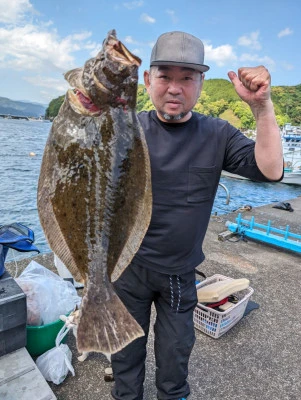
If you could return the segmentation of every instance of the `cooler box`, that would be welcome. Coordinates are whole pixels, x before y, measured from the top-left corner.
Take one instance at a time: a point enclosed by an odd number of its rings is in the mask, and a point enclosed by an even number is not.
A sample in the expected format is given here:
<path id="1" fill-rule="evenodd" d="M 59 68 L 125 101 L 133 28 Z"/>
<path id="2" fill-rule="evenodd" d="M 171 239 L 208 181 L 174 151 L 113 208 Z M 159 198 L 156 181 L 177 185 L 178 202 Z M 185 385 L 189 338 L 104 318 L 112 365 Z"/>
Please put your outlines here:
<path id="1" fill-rule="evenodd" d="M 0 356 L 4 355 L 26 346 L 26 323 L 27 317 L 26 296 L 14 279 L 10 276 L 7 270 L 0 279 Z"/>
<path id="2" fill-rule="evenodd" d="M 1 243 L 0 246 L 0 278 L 2 277 L 5 272 L 5 259 L 8 251 L 8 247 L 4 246 Z"/>

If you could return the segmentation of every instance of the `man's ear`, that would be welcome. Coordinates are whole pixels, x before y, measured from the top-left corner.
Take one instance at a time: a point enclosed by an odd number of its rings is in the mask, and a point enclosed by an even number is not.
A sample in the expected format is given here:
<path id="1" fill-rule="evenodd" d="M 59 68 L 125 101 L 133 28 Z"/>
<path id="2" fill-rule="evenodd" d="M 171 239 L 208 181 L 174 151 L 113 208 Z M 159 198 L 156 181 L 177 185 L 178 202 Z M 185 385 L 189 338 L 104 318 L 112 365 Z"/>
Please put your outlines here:
<path id="1" fill-rule="evenodd" d="M 200 91 L 199 95 L 201 95 L 202 90 L 205 77 L 205 74 L 203 73 L 202 72 L 201 77 Z"/>
<path id="2" fill-rule="evenodd" d="M 149 93 L 150 83 L 150 72 L 147 70 L 145 70 L 144 73 L 144 83 L 147 90 Z"/>

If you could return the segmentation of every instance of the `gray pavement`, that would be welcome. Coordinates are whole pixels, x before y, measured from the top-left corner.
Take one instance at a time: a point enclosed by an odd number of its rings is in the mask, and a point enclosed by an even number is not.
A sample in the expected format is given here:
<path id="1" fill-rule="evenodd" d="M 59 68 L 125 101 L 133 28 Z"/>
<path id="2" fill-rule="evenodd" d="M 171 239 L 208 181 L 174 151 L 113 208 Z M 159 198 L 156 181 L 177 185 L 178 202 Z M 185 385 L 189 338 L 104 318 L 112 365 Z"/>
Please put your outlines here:
<path id="1" fill-rule="evenodd" d="M 246 316 L 235 326 L 219 339 L 211 338 L 196 329 L 196 341 L 191 358 L 189 373 L 189 380 L 191 388 L 190 400 L 299 400 L 301 396 L 301 347 L 300 343 L 301 321 L 300 313 L 301 297 L 300 285 L 301 277 L 300 255 L 291 253 L 252 241 L 222 242 L 218 240 L 218 234 L 227 230 L 225 224 L 227 220 L 234 222 L 238 211 L 222 217 L 212 217 L 209 226 L 204 245 L 206 260 L 198 268 L 208 276 L 220 274 L 234 278 L 248 278 L 254 291 L 252 298 L 260 307 Z M 92 353 L 86 361 L 80 363 L 77 359 L 78 353 L 73 335 L 69 333 L 67 343 L 72 351 L 75 377 L 69 375 L 61 385 L 50 385 L 58 400 L 92 400 L 109 399 L 112 383 L 104 381 L 104 369 L 109 365 L 104 355 Z M 282 229 L 289 223 L 292 232 L 301 234 L 301 197 L 287 201 L 292 205 L 294 212 L 275 209 L 270 205 L 243 212 L 243 216 L 248 219 L 254 214 L 257 222 L 267 223 L 270 219 L 273 226 Z M 156 400 L 156 392 L 154 381 L 155 366 L 153 352 L 153 337 L 151 333 L 149 340 L 145 389 L 145 400 Z M 39 263 L 54 270 L 52 253 L 33 258 Z M 25 259 L 18 263 L 20 271 L 29 263 L 30 259 Z M 14 264 L 7 264 L 8 271 L 14 273 Z M 156 318 L 153 312 L 152 321 Z"/>

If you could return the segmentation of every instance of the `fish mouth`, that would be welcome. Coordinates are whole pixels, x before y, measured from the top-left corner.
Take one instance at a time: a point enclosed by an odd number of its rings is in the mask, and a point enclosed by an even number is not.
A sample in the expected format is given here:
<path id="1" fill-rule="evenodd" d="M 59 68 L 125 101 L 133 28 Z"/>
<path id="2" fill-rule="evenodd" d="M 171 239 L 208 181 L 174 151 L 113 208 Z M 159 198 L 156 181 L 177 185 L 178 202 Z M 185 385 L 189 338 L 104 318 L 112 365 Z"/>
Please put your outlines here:
<path id="1" fill-rule="evenodd" d="M 102 110 L 94 104 L 90 98 L 84 93 L 80 90 L 76 88 L 77 89 L 69 90 L 67 93 L 69 103 L 74 111 L 82 115 L 89 116 L 99 116 L 102 112 Z"/>
<path id="2" fill-rule="evenodd" d="M 116 35 L 116 33 L 113 29 L 112 31 L 108 33 L 107 42 L 107 53 L 111 60 L 114 61 L 121 63 L 125 65 L 136 65 L 138 68 L 141 64 L 141 59 L 138 57 L 134 55 L 126 48 L 121 41 L 117 40 Z"/>
<path id="3" fill-rule="evenodd" d="M 111 30 L 107 35 L 103 43 L 102 49 L 95 58 L 88 60 L 84 67 L 71 70 L 63 75 L 73 89 L 68 92 L 68 98 L 74 111 L 83 115 L 96 116 L 101 114 L 103 110 L 107 105 L 116 106 L 120 105 L 124 107 L 136 101 L 136 94 L 130 93 L 131 89 L 138 79 L 137 73 L 137 69 L 141 64 L 141 59 L 130 52 L 122 42 L 116 38 L 116 30 Z"/>

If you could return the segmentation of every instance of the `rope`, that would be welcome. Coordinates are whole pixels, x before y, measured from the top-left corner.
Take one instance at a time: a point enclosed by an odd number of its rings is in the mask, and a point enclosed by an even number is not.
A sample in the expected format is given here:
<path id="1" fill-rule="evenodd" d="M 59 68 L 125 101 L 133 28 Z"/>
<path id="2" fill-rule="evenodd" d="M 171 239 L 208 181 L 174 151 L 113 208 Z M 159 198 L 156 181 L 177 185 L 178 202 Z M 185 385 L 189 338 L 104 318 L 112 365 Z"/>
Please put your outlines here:
<path id="1" fill-rule="evenodd" d="M 179 310 L 181 297 L 181 293 L 180 278 L 178 274 L 177 276 L 178 292 L 178 300 L 176 312 L 180 311 Z"/>
<path id="2" fill-rule="evenodd" d="M 176 286 L 178 290 L 178 294 L 177 305 L 175 311 L 177 314 L 178 312 L 180 307 L 181 295 L 181 291 L 180 276 L 178 275 L 171 275 L 169 276 L 170 284 L 170 289 L 171 303 L 170 305 L 172 310 L 174 310 L 174 305 L 175 301 L 176 291 L 174 291 L 173 284 L 173 277 L 175 277 L 177 282 L 176 281 Z"/>
<path id="3" fill-rule="evenodd" d="M 170 287 L 171 303 L 171 307 L 173 310 L 174 300 L 173 285 L 172 281 L 172 277 L 171 275 L 169 276 L 170 282 Z"/>
<path id="4" fill-rule="evenodd" d="M 13 249 L 11 249 L 12 252 L 15 265 L 15 271 L 14 278 L 17 278 L 18 272 L 18 266 L 17 261 L 15 255 L 15 250 Z"/>

